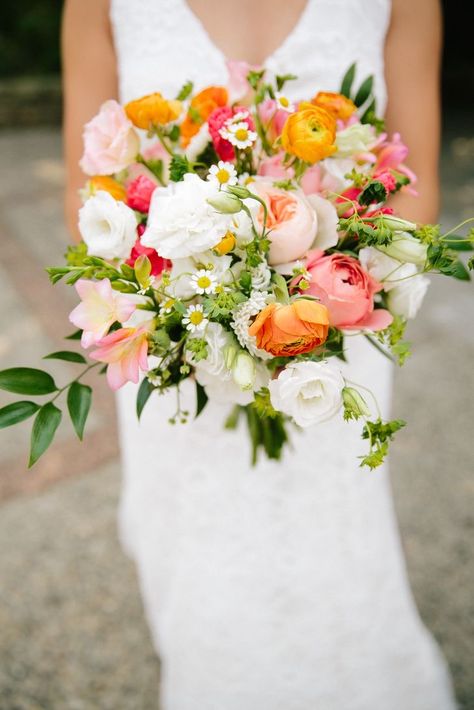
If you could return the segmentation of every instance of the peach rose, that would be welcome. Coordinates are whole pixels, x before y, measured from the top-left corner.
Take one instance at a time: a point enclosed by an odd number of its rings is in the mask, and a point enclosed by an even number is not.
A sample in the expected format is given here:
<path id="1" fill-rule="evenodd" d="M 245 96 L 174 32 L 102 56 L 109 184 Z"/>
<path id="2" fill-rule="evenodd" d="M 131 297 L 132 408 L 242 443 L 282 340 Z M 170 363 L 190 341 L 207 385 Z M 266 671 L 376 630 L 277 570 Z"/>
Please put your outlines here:
<path id="1" fill-rule="evenodd" d="M 285 151 L 309 163 L 315 163 L 333 154 L 337 149 L 335 145 L 336 131 L 336 120 L 333 115 L 324 109 L 310 103 L 302 102 L 296 112 L 289 115 L 283 127 L 281 138 L 282 145 Z"/>
<path id="2" fill-rule="evenodd" d="M 140 97 L 142 98 L 128 102 L 125 106 L 125 112 L 134 125 L 141 129 L 148 130 L 152 129 L 154 125 L 164 125 L 177 119 L 181 113 L 182 107 L 181 102 L 176 100 L 167 100 L 158 92 Z"/>
<path id="3" fill-rule="evenodd" d="M 311 276 L 309 287 L 305 292 L 319 298 L 321 303 L 327 307 L 331 325 L 343 329 L 365 329 L 373 331 L 383 330 L 390 325 L 393 319 L 390 313 L 384 309 L 374 309 L 374 294 L 382 290 L 383 286 L 363 269 L 358 259 L 345 254 L 337 253 L 325 256 L 323 251 L 315 250 L 308 254 L 306 267 Z"/>
<path id="4" fill-rule="evenodd" d="M 314 210 L 301 191 L 287 191 L 274 187 L 271 182 L 256 180 L 252 185 L 252 190 L 265 201 L 268 212 L 266 226 L 270 230 L 269 237 L 270 241 L 269 264 L 274 265 L 290 262 L 302 257 L 312 245 L 316 235 L 317 227 L 317 218 Z M 258 220 L 263 226 L 263 207 L 258 214 Z"/>
<path id="5" fill-rule="evenodd" d="M 311 351 L 325 342 L 328 334 L 329 320 L 327 308 L 323 305 L 312 300 L 302 298 L 298 298 L 292 304 L 271 303 L 260 312 L 249 329 L 249 335 L 255 336 L 257 347 L 266 351 L 275 356 L 292 356 Z"/>
<path id="6" fill-rule="evenodd" d="M 139 138 L 131 123 L 128 119 L 123 108 L 113 99 L 102 104 L 98 114 L 85 125 L 83 134 L 84 146 L 84 153 L 80 162 L 81 169 L 88 175 L 109 175 L 120 171 L 128 167 L 135 159 L 139 151 Z"/>

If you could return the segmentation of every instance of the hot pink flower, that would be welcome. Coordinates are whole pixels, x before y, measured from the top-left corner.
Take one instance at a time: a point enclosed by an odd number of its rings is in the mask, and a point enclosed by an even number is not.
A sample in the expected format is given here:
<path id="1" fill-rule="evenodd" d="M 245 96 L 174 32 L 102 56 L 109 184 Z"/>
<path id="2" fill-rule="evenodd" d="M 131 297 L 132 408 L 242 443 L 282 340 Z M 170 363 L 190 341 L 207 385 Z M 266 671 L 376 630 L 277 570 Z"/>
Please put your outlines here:
<path id="1" fill-rule="evenodd" d="M 96 282 L 82 279 L 74 285 L 82 301 L 69 315 L 69 320 L 77 327 L 83 330 L 81 341 L 81 345 L 86 348 L 96 343 L 105 336 L 111 325 L 117 321 L 121 323 L 127 321 L 135 310 L 136 306 L 126 297 L 113 290 L 108 278 Z"/>
<path id="2" fill-rule="evenodd" d="M 374 177 L 383 172 L 392 169 L 405 175 L 409 178 L 412 184 L 415 184 L 417 179 L 416 176 L 404 163 L 409 151 L 407 146 L 402 142 L 399 133 L 395 133 L 390 141 L 386 140 L 379 144 L 374 151 L 376 158 L 376 162 L 374 168 Z M 417 193 L 412 189 L 407 190 L 415 194 Z"/>
<path id="3" fill-rule="evenodd" d="M 171 261 L 160 257 L 154 248 L 145 246 L 141 244 L 140 237 L 144 233 L 145 229 L 143 225 L 139 225 L 138 230 L 139 235 L 132 249 L 130 257 L 126 262 L 129 266 L 134 267 L 136 261 L 140 255 L 145 254 L 151 262 L 151 275 L 158 276 L 163 272 L 163 270 L 171 268 Z"/>
<path id="4" fill-rule="evenodd" d="M 225 106 L 214 109 L 210 115 L 208 121 L 208 127 L 216 152 L 221 159 L 225 161 L 231 161 L 235 159 L 235 151 L 233 145 L 227 140 L 221 136 L 220 132 L 226 122 L 238 113 L 246 114 L 240 120 L 246 124 L 249 130 L 254 131 L 255 127 L 251 116 L 246 107 L 240 106 L 229 107 Z"/>
<path id="5" fill-rule="evenodd" d="M 308 290 L 304 293 L 309 293 L 318 298 L 329 310 L 330 324 L 341 329 L 364 329 L 375 331 L 384 329 L 390 325 L 393 319 L 392 315 L 385 309 L 374 309 L 374 294 L 382 290 L 383 286 L 366 272 L 362 269 L 359 260 L 345 254 L 337 253 L 325 256 L 323 251 L 315 250 L 308 254 L 306 268 L 312 276 Z"/>
<path id="6" fill-rule="evenodd" d="M 113 390 L 117 390 L 129 381 L 137 383 L 139 378 L 139 370 L 148 371 L 148 342 L 147 337 L 149 324 L 144 324 L 138 327 L 121 328 L 107 335 L 98 342 L 99 347 L 90 353 L 91 358 L 108 364 L 107 373 L 107 378 L 109 385 Z"/>
<path id="7" fill-rule="evenodd" d="M 144 175 L 140 175 L 127 185 L 127 202 L 128 206 L 135 210 L 139 211 L 143 213 L 148 213 L 152 194 L 156 188 L 157 184 Z"/>
<path id="8" fill-rule="evenodd" d="M 80 163 L 82 170 L 89 175 L 110 175 L 126 168 L 133 162 L 139 151 L 139 137 L 125 113 L 124 108 L 113 99 L 102 104 L 99 113 L 85 125 L 83 137 L 84 141 L 84 153 Z"/>

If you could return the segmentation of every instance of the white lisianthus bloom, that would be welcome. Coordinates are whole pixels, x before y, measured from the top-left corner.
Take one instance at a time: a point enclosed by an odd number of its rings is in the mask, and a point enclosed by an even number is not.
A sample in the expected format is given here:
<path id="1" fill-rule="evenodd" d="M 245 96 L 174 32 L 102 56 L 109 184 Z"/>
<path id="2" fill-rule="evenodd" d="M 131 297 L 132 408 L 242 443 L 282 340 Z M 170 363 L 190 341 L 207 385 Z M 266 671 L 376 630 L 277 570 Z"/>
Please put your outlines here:
<path id="1" fill-rule="evenodd" d="M 122 202 L 115 200 L 108 192 L 98 191 L 95 195 L 89 198 L 79 211 L 79 220 L 78 224 L 81 235 L 88 248 L 88 254 L 106 259 L 118 258 L 123 259 L 128 258 L 137 236 L 137 220 L 134 212 Z"/>
<path id="2" fill-rule="evenodd" d="M 336 137 L 335 144 L 337 148 L 335 156 L 339 158 L 350 157 L 358 153 L 364 153 L 368 151 L 370 146 L 374 144 L 376 139 L 373 127 L 369 124 L 355 123 L 336 133 Z"/>
<path id="3" fill-rule="evenodd" d="M 206 200 L 218 197 L 220 193 L 217 187 L 193 174 L 186 174 L 182 181 L 158 188 L 154 191 L 151 202 L 147 228 L 141 239 L 141 243 L 145 246 L 154 248 L 161 257 L 173 259 L 188 257 L 216 246 L 230 228 L 232 215 L 219 213 Z"/>
<path id="4" fill-rule="evenodd" d="M 415 265 L 407 263 L 402 265 L 402 267 L 393 278 L 395 281 L 388 294 L 387 301 L 388 309 L 392 314 L 401 316 L 410 319 L 415 317 L 421 305 L 427 290 L 430 283 L 430 279 L 419 273 Z M 404 279 L 397 281 L 395 279 Z"/>
<path id="5" fill-rule="evenodd" d="M 186 157 L 190 162 L 194 162 L 201 153 L 205 150 L 207 146 L 212 140 L 208 128 L 208 124 L 206 121 L 200 128 L 198 132 L 193 136 L 184 152 Z"/>
<path id="6" fill-rule="evenodd" d="M 389 291 L 396 286 L 404 265 L 399 261 L 389 256 L 377 248 L 371 246 L 362 248 L 359 252 L 359 259 L 362 267 L 367 272 L 376 280 L 382 283 L 385 291 Z"/>
<path id="7" fill-rule="evenodd" d="M 269 376 L 265 367 L 260 363 L 255 363 L 256 367 L 253 388 L 243 390 L 235 380 L 231 369 L 226 362 L 226 355 L 230 348 L 236 348 L 234 337 L 218 323 L 210 322 L 207 326 L 204 336 L 207 343 L 208 357 L 195 363 L 195 373 L 196 379 L 205 389 L 209 399 L 222 403 L 231 403 L 245 405 L 254 400 L 254 392 L 267 384 Z"/>
<path id="8" fill-rule="evenodd" d="M 324 251 L 337 245 L 339 237 L 337 229 L 338 225 L 338 217 L 336 209 L 330 202 L 319 195 L 315 194 L 309 194 L 307 199 L 315 211 L 317 218 L 317 230 L 315 239 L 310 249 L 320 249 Z"/>
<path id="9" fill-rule="evenodd" d="M 345 383 L 340 371 L 332 365 L 326 362 L 318 362 L 308 361 L 291 363 L 281 372 L 277 378 L 270 381 L 269 386 L 271 402 L 274 408 L 290 416 L 296 424 L 302 427 L 308 427 L 325 421 L 333 417 L 340 409 L 342 405 L 342 393 Z"/>
<path id="10" fill-rule="evenodd" d="M 406 262 L 419 265 L 425 264 L 427 255 L 427 246 L 407 232 L 396 232 L 394 238 L 390 244 L 378 247 L 383 251 L 390 256 L 402 262 Z"/>

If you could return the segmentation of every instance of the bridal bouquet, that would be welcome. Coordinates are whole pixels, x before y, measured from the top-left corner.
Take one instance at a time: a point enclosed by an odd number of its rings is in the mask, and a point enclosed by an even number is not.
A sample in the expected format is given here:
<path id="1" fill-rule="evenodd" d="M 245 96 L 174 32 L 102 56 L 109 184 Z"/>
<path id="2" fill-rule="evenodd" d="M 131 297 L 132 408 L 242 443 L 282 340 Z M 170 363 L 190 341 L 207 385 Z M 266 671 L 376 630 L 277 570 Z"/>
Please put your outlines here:
<path id="1" fill-rule="evenodd" d="M 0 409 L 0 426 L 5 427 L 35 415 L 31 442 L 30 465 L 47 449 L 62 418 L 56 399 L 65 391 L 69 414 L 78 436 L 82 438 L 93 390 L 80 380 L 91 368 L 103 373 L 114 391 L 129 381 L 139 383 L 136 408 L 139 417 L 149 397 L 174 388 L 178 396 L 174 421 L 186 422 L 189 413 L 180 408 L 180 383 L 190 377 L 196 383 L 198 416 L 210 398 L 234 406 L 225 425 L 234 427 L 241 414 L 247 420 L 255 462 L 259 448 L 277 460 L 287 439 L 288 424 L 306 428 L 335 416 L 364 420 L 362 435 L 369 447 L 360 464 L 373 468 L 382 462 L 393 434 L 405 424 L 402 420 L 383 421 L 369 391 L 345 379 L 338 365 L 345 360 L 345 339 L 349 336 L 366 337 L 374 346 L 402 364 L 410 350 L 402 335 L 408 318 L 414 318 L 429 283 L 425 273 L 432 271 L 461 279 L 470 279 L 456 252 L 473 247 L 473 230 L 465 237 L 441 233 L 439 226 L 419 226 L 396 215 L 386 203 L 398 190 L 413 190 L 415 177 L 404 163 L 408 151 L 398 135 L 388 136 L 375 112 L 371 77 L 353 92 L 355 66 L 346 73 L 339 93 L 320 92 L 295 104 L 284 91 L 292 75 L 268 79 L 264 71 L 247 70 L 239 63 L 228 87 L 210 86 L 196 93 L 189 82 L 173 100 L 155 92 L 124 105 L 109 100 L 85 127 L 82 169 L 90 177 L 84 189 L 78 224 L 83 241 L 67 250 L 66 265 L 47 269 L 53 285 L 62 279 L 74 286 L 81 301 L 68 317 L 78 330 L 68 338 L 79 340 L 89 356 L 66 349 L 46 356 L 85 365 L 82 373 L 60 388 L 49 373 L 35 368 L 13 368 L 0 372 L 0 387 L 21 395 L 53 395 L 44 405 L 24 399 Z"/>

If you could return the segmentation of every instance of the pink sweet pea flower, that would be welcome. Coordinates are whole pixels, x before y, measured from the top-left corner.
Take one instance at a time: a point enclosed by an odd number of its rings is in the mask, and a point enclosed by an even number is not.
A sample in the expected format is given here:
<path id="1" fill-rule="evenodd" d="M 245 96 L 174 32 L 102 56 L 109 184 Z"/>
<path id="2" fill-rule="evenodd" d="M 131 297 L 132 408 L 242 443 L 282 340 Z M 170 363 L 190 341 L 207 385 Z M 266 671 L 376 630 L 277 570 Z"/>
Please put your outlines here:
<path id="1" fill-rule="evenodd" d="M 99 347 L 90 353 L 91 358 L 108 364 L 107 371 L 107 379 L 110 387 L 115 391 L 129 381 L 137 383 L 139 378 L 139 370 L 148 371 L 148 342 L 149 322 L 137 327 L 121 328 L 110 333 L 99 341 Z"/>
<path id="2" fill-rule="evenodd" d="M 82 347 L 86 348 L 96 343 L 104 337 L 113 323 L 117 321 L 121 323 L 127 321 L 137 307 L 125 296 L 120 294 L 113 290 L 109 279 L 106 278 L 97 282 L 81 279 L 75 284 L 76 290 L 82 301 L 69 315 L 69 320 L 77 327 L 83 330 L 81 341 Z"/>
<path id="3" fill-rule="evenodd" d="M 401 140 L 399 133 L 395 133 L 390 141 L 385 140 L 378 145 L 374 151 L 376 158 L 374 169 L 374 177 L 377 177 L 379 173 L 392 169 L 407 176 L 414 185 L 417 180 L 416 176 L 404 163 L 409 151 L 407 146 Z M 405 186 L 404 189 L 413 194 L 418 194 L 409 186 Z"/>
<path id="4" fill-rule="evenodd" d="M 341 329 L 351 329 L 375 331 L 383 330 L 390 325 L 393 320 L 392 316 L 386 309 L 374 309 L 374 294 L 382 290 L 383 286 L 363 269 L 358 259 L 345 254 L 337 253 L 326 255 L 320 249 L 308 252 L 306 267 L 311 276 L 309 287 L 304 293 L 308 293 L 318 298 L 328 308 L 330 324 Z"/>
<path id="5" fill-rule="evenodd" d="M 252 90 L 247 79 L 248 73 L 252 70 L 257 70 L 261 68 L 257 66 L 249 64 L 248 62 L 236 60 L 227 60 L 226 64 L 229 75 L 228 88 L 230 96 L 231 102 L 247 100 Z"/>

